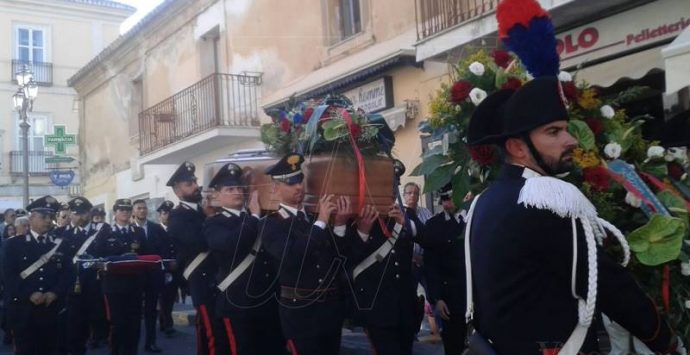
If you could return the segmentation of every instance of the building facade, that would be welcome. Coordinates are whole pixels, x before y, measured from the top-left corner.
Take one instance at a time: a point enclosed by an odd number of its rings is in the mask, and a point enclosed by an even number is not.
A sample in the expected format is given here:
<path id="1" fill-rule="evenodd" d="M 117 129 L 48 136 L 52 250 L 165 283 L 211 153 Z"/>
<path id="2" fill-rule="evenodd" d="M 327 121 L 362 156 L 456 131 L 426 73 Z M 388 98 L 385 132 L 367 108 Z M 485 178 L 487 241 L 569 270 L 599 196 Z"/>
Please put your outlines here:
<path id="1" fill-rule="evenodd" d="M 146 198 L 153 207 L 162 199 L 176 199 L 165 183 L 178 164 L 185 160 L 194 162 L 204 185 L 203 166 L 239 150 L 264 148 L 259 139 L 260 124 L 270 121 L 264 110 L 282 106 L 292 97 L 302 99 L 317 98 L 333 93 L 345 94 L 368 111 L 381 113 L 395 131 L 397 142 L 394 152 L 411 170 L 420 161 L 421 147 L 416 125 L 424 118 L 428 99 L 447 75 L 447 64 L 416 62 L 414 45 L 416 41 L 414 2 L 390 0 L 300 0 L 285 2 L 266 0 L 245 1 L 227 0 L 166 0 L 131 30 L 108 47 L 70 79 L 80 98 L 81 177 L 85 195 L 98 203 L 111 204 L 117 197 Z M 423 179 L 406 177 L 421 183 Z"/>
<path id="2" fill-rule="evenodd" d="M 75 140 L 71 136 L 79 133 L 79 122 L 77 94 L 67 83 L 67 79 L 118 36 L 121 22 L 135 12 L 134 8 L 111 1 L 95 0 L 0 0 L 0 42 L 4 47 L 0 54 L 0 88 L 5 104 L 0 112 L 0 209 L 21 207 L 23 167 L 22 135 L 19 126 L 19 115 L 10 104 L 12 96 L 18 89 L 14 74 L 25 65 L 33 71 L 35 80 L 39 86 L 37 98 L 29 115 L 28 122 L 31 126 L 28 133 L 29 149 L 30 198 L 50 194 L 62 200 L 80 192 L 79 145 L 64 144 L 60 147 L 54 142 Z M 67 183 L 64 176 L 73 176 L 66 186 L 55 186 L 56 177 L 62 177 L 61 185 Z"/>

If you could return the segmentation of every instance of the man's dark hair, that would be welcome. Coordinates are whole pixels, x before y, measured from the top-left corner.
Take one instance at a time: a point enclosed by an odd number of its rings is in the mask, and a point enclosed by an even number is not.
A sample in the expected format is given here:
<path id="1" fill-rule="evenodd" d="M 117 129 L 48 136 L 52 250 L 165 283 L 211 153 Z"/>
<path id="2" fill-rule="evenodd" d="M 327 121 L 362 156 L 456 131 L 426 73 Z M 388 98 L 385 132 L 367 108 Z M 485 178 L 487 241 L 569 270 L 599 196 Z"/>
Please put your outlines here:
<path id="1" fill-rule="evenodd" d="M 403 190 L 404 192 L 408 187 L 412 186 L 416 188 L 418 192 L 422 193 L 421 192 L 421 189 L 419 185 L 417 183 L 413 182 L 409 182 L 405 184 Z"/>
<path id="2" fill-rule="evenodd" d="M 146 204 L 146 201 L 143 199 L 138 199 L 134 201 L 133 200 L 132 206 L 134 206 L 138 204 Z"/>

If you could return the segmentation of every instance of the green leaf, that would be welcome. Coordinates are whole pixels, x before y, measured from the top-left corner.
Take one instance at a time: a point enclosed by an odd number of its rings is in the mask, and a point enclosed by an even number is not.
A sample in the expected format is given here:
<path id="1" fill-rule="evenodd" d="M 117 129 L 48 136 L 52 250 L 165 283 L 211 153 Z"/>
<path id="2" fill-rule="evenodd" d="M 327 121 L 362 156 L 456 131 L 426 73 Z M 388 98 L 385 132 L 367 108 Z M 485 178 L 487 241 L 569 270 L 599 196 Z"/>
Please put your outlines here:
<path id="1" fill-rule="evenodd" d="M 445 156 L 441 155 L 433 155 L 423 160 L 422 163 L 417 166 L 409 175 L 414 176 L 428 175 L 430 174 L 440 167 L 440 166 L 449 162 L 449 158 Z"/>
<path id="2" fill-rule="evenodd" d="M 653 160 L 643 164 L 640 168 L 642 171 L 653 175 L 657 177 L 662 179 L 667 176 L 668 170 L 666 162 L 662 160 L 661 161 Z"/>
<path id="3" fill-rule="evenodd" d="M 685 232 L 685 224 L 678 218 L 658 214 L 654 214 L 648 223 L 630 233 L 628 240 L 631 250 L 633 250 L 638 260 L 644 265 L 653 266 L 659 265 L 676 259 L 679 257 Z"/>
<path id="4" fill-rule="evenodd" d="M 443 154 L 443 147 L 442 145 L 438 145 L 424 153 L 421 157 L 424 161 L 425 160 L 434 155 L 439 155 Z"/>
<path id="5" fill-rule="evenodd" d="M 568 124 L 568 129 L 569 133 L 573 135 L 578 141 L 581 148 L 588 151 L 596 149 L 596 143 L 594 134 L 586 123 L 586 122 L 579 120 L 570 120 Z"/>
<path id="6" fill-rule="evenodd" d="M 461 206 L 466 195 L 470 190 L 470 177 L 465 168 L 463 166 L 458 173 L 453 176 L 451 181 L 452 183 L 453 194 L 452 197 L 455 206 Z"/>
<path id="7" fill-rule="evenodd" d="M 495 88 L 498 89 L 502 88 L 503 86 L 507 81 L 509 76 L 508 76 L 502 68 L 495 70 L 496 75 L 495 76 Z"/>
<path id="8" fill-rule="evenodd" d="M 331 119 L 323 123 L 322 127 L 323 129 L 323 136 L 326 141 L 333 141 L 346 135 L 347 133 L 346 123 L 342 120 Z"/>
<path id="9" fill-rule="evenodd" d="M 684 200 L 680 197 L 667 190 L 665 190 L 658 193 L 657 197 L 661 203 L 665 206 L 674 217 L 678 217 L 684 222 L 686 230 L 688 227 L 688 212 L 687 207 Z"/>
<path id="10" fill-rule="evenodd" d="M 449 164 L 440 167 L 434 170 L 428 177 L 425 182 L 424 187 L 424 193 L 436 191 L 451 181 L 453 172 L 457 166 L 456 164 Z"/>

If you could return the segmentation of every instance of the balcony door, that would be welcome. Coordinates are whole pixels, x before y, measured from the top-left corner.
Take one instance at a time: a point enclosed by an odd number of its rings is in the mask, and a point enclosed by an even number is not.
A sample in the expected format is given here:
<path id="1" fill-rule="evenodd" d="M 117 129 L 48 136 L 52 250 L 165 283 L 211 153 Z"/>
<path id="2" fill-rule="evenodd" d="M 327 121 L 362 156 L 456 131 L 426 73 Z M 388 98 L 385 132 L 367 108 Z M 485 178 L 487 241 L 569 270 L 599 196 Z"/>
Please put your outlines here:
<path id="1" fill-rule="evenodd" d="M 41 63 L 46 62 L 45 30 L 39 27 L 25 26 L 18 26 L 16 29 L 16 37 L 15 41 L 16 45 L 16 59 L 17 59 L 23 62 L 39 62 Z"/>
<path id="2" fill-rule="evenodd" d="M 42 152 L 46 150 L 45 145 L 45 136 L 51 132 L 51 123 L 48 116 L 42 115 L 30 114 L 28 120 L 28 121 L 31 126 L 28 133 L 29 147 L 29 151 L 37 151 Z M 16 119 L 17 124 L 16 135 L 17 138 L 16 143 L 16 150 L 21 151 L 23 148 L 23 135 L 19 124 L 20 120 Z"/>

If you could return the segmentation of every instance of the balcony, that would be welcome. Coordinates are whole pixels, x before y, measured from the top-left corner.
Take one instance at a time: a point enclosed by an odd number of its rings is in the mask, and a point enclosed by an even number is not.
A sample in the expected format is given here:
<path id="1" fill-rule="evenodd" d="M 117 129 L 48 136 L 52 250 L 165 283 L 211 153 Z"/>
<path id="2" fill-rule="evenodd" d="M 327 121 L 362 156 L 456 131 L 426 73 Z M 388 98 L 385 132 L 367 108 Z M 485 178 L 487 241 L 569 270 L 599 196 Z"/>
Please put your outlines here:
<path id="1" fill-rule="evenodd" d="M 11 74 L 12 82 L 16 84 L 15 76 L 17 72 L 21 70 L 23 65 L 27 65 L 31 69 L 33 73 L 33 78 L 37 85 L 42 86 L 53 86 L 53 64 L 44 62 L 33 62 L 15 59 L 13 59 L 11 69 L 12 69 Z"/>
<path id="2" fill-rule="evenodd" d="M 417 25 L 416 61 L 428 60 L 446 62 L 453 62 L 463 55 L 463 46 L 468 45 L 493 48 L 499 45 L 497 37 L 497 23 L 494 12 L 500 0 L 415 0 Z M 562 29 L 589 22 L 647 3 L 653 0 L 538 0 L 542 7 L 549 11 L 557 33 Z"/>
<path id="3" fill-rule="evenodd" d="M 139 137 L 141 161 L 145 163 L 178 163 L 182 160 L 191 158 L 201 153 L 228 145 L 230 137 L 233 143 L 259 139 L 259 86 L 261 82 L 261 75 L 213 74 L 140 113 L 139 118 Z"/>
<path id="4" fill-rule="evenodd" d="M 50 172 L 48 165 L 45 161 L 45 158 L 53 155 L 53 152 L 47 151 L 29 151 L 29 176 L 48 176 Z M 23 151 L 10 151 L 10 176 L 22 176 L 24 172 L 23 155 Z"/>
<path id="5" fill-rule="evenodd" d="M 416 0 L 417 14 L 417 36 L 420 40 L 434 35 L 462 23 L 472 20 L 495 10 L 499 0 Z"/>

